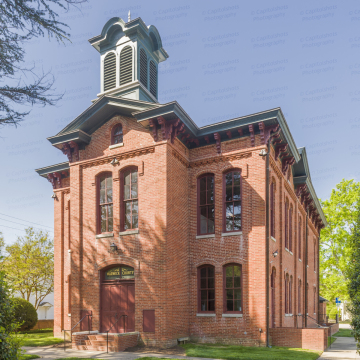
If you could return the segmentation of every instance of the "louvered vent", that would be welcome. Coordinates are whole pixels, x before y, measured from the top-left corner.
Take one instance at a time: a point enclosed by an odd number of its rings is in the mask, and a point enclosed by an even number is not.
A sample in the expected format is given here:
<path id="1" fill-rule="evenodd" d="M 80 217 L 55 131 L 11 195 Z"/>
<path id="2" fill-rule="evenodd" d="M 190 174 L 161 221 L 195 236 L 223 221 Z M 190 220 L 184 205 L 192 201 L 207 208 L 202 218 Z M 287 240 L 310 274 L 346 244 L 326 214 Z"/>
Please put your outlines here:
<path id="1" fill-rule="evenodd" d="M 157 95 L 157 69 L 155 63 L 152 61 L 150 61 L 150 93 L 156 97 Z"/>
<path id="2" fill-rule="evenodd" d="M 140 81 L 146 88 L 148 87 L 147 74 L 147 57 L 146 53 L 144 49 L 141 49 L 140 52 Z"/>
<path id="3" fill-rule="evenodd" d="M 132 50 L 131 46 L 127 46 L 122 49 L 120 56 L 120 85 L 124 85 L 124 84 L 132 82 L 132 65 L 133 61 L 132 56 Z"/>
<path id="4" fill-rule="evenodd" d="M 106 55 L 104 62 L 104 91 L 111 89 L 116 87 L 116 56 L 115 54 L 111 52 Z"/>

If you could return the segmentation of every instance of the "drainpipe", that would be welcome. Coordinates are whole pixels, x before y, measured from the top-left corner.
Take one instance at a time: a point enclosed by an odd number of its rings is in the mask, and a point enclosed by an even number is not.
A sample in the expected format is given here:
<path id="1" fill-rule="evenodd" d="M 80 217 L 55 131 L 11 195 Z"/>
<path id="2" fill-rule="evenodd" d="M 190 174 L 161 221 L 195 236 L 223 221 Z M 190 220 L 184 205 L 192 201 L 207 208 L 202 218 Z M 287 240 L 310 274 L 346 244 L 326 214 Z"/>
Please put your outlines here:
<path id="1" fill-rule="evenodd" d="M 265 204 L 266 210 L 266 346 L 269 347 L 269 290 L 269 244 L 270 240 L 269 221 L 269 180 L 270 176 L 269 171 L 269 165 L 270 147 L 267 143 L 266 166 L 266 200 Z"/>
<path id="2" fill-rule="evenodd" d="M 317 323 L 320 324 L 320 308 L 319 295 L 320 291 L 319 287 L 320 281 L 320 269 L 319 265 L 320 249 L 320 231 L 322 230 L 319 230 L 318 243 L 318 250 L 317 267 L 317 292 L 318 294 L 317 299 L 318 303 L 317 312 Z"/>
<path id="3" fill-rule="evenodd" d="M 307 327 L 307 323 L 308 305 L 308 288 L 307 283 L 308 283 L 307 279 L 308 271 L 308 207 L 306 210 L 306 232 L 305 239 L 306 237 L 305 256 L 305 300 L 305 327 Z"/>

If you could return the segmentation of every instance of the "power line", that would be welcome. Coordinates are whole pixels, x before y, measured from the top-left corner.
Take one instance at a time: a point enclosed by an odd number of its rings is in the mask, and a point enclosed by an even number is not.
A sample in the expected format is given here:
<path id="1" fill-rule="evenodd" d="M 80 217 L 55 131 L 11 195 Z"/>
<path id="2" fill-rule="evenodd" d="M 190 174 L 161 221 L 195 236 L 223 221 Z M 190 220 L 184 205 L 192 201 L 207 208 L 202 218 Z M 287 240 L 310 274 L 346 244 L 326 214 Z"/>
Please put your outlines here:
<path id="1" fill-rule="evenodd" d="M 0 227 L 4 227 L 13 229 L 18 230 L 25 231 L 25 229 L 23 229 L 15 228 L 3 225 L 0 225 Z"/>
<path id="2" fill-rule="evenodd" d="M 13 223 L 20 225 L 26 226 L 27 225 L 23 224 L 9 220 L 1 218 L 0 219 L 1 220 Z M 35 229 L 41 230 L 43 229 L 39 228 L 35 227 Z M 49 231 L 48 229 L 47 231 Z"/>
<path id="3" fill-rule="evenodd" d="M 37 225 L 44 227 L 46 227 L 52 229 L 54 228 L 40 224 L 25 220 L 11 216 L 4 214 L 0 213 L 0 215 L 6 216 L 12 218 L 25 222 L 27 222 Z M 8 221 L 7 219 L 6 221 Z"/>

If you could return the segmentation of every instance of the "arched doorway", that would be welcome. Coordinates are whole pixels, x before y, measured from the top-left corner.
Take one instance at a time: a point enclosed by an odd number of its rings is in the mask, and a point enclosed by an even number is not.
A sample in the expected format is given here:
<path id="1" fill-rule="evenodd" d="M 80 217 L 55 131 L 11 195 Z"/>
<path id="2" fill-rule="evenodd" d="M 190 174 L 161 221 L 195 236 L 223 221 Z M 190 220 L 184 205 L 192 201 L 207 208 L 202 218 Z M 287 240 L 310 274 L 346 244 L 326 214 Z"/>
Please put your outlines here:
<path id="1" fill-rule="evenodd" d="M 275 268 L 272 268 L 271 279 L 271 327 L 274 328 L 275 328 L 275 284 L 276 272 Z"/>
<path id="2" fill-rule="evenodd" d="M 116 265 L 115 266 L 109 267 L 101 271 L 101 290 L 100 297 L 101 301 L 100 306 L 100 332 L 106 332 L 111 328 L 110 333 L 121 333 L 135 331 L 135 287 L 134 268 L 128 266 Z"/>

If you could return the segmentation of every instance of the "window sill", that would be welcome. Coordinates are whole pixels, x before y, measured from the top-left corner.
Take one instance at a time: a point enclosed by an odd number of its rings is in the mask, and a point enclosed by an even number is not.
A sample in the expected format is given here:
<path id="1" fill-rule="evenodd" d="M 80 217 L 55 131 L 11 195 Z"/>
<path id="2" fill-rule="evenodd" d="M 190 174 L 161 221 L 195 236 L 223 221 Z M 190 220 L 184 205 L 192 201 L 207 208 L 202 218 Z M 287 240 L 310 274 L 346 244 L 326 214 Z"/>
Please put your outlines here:
<path id="1" fill-rule="evenodd" d="M 110 150 L 124 146 L 124 143 L 120 143 L 118 144 L 110 145 L 109 147 L 109 151 Z"/>
<path id="2" fill-rule="evenodd" d="M 242 231 L 237 231 L 233 232 L 226 232 L 221 234 L 222 237 L 231 236 L 241 235 L 242 233 Z"/>
<path id="3" fill-rule="evenodd" d="M 100 234 L 96 235 L 96 239 L 103 238 L 105 238 L 114 237 L 114 233 L 108 233 L 104 234 Z"/>
<path id="4" fill-rule="evenodd" d="M 128 235 L 138 234 L 139 232 L 138 228 L 137 230 L 130 230 L 119 232 L 119 236 L 123 236 Z"/>
<path id="5" fill-rule="evenodd" d="M 214 317 L 217 315 L 214 313 L 197 313 L 196 316 L 199 317 Z"/>
<path id="6" fill-rule="evenodd" d="M 289 252 L 289 248 L 288 250 L 285 246 L 285 251 Z"/>
<path id="7" fill-rule="evenodd" d="M 293 317 L 293 314 L 285 314 L 285 317 Z"/>
<path id="8" fill-rule="evenodd" d="M 288 252 L 292 255 L 293 255 L 293 252 L 291 251 Z"/>
<path id="9" fill-rule="evenodd" d="M 200 235 L 196 236 L 196 239 L 211 238 L 215 238 L 215 234 L 208 234 L 206 235 Z"/>
<path id="10" fill-rule="evenodd" d="M 303 262 L 301 261 L 303 260 L 299 259 L 298 258 L 299 262 Z"/>
<path id="11" fill-rule="evenodd" d="M 271 241 L 272 239 L 275 243 L 276 241 L 276 239 L 275 238 L 271 236 Z"/>
<path id="12" fill-rule="evenodd" d="M 225 314 L 227 313 L 221 315 L 223 316 L 221 317 L 226 318 L 242 318 L 243 316 L 243 314 Z"/>

